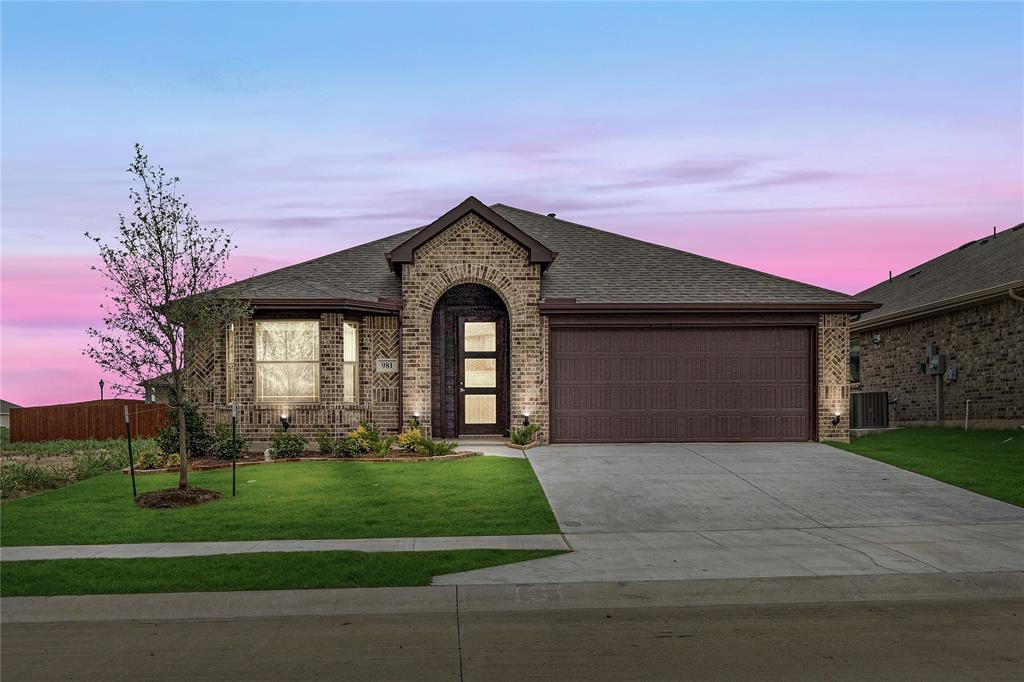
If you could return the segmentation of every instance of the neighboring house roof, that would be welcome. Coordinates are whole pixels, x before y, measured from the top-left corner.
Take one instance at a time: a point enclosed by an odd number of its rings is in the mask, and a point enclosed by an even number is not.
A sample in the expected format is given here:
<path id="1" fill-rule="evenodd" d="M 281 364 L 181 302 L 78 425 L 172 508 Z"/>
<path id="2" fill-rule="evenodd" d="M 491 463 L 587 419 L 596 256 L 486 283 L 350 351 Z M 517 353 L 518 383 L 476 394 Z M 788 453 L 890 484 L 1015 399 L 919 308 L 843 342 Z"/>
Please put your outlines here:
<path id="1" fill-rule="evenodd" d="M 882 303 L 880 308 L 863 314 L 852 324 L 856 328 L 863 329 L 931 315 L 954 308 L 975 304 L 1009 295 L 1009 290 L 1024 287 L 1024 222 L 1014 227 L 984 238 L 972 241 L 878 284 L 858 294 L 858 298 Z"/>
<path id="2" fill-rule="evenodd" d="M 5 400 L 0 399 L 0 414 L 8 414 L 11 408 L 20 408 L 21 406 Z"/>
<path id="3" fill-rule="evenodd" d="M 667 305 L 759 307 L 800 307 L 857 311 L 872 307 L 851 296 L 709 258 L 501 204 L 475 211 L 490 222 L 505 221 L 495 227 L 521 235 L 517 240 L 535 252 L 540 263 L 549 265 L 540 282 L 542 298 L 564 306 L 584 308 L 588 305 L 618 304 L 638 310 Z M 389 269 L 388 255 L 407 263 L 415 246 L 432 237 L 451 212 L 435 223 L 228 285 L 238 295 L 252 299 L 258 304 L 361 304 L 367 309 L 396 307 L 401 295 L 400 277 Z M 462 215 L 476 207 L 472 197 L 454 210 Z"/>

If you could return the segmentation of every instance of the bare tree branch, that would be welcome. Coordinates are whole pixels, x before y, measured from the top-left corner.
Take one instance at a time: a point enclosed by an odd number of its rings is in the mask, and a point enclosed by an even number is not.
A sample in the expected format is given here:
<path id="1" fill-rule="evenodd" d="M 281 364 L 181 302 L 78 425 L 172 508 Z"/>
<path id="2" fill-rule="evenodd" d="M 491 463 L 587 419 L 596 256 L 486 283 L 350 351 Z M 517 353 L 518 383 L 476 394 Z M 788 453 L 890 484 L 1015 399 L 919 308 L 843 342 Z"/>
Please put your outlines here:
<path id="1" fill-rule="evenodd" d="M 107 303 L 102 305 L 104 330 L 89 328 L 90 345 L 82 352 L 104 369 L 120 378 L 113 388 L 119 394 L 139 394 L 142 382 L 164 376 L 177 412 L 181 463 L 179 487 L 187 487 L 187 461 L 185 409 L 190 387 L 189 361 L 222 341 L 227 325 L 252 313 L 248 303 L 222 291 L 213 291 L 228 283 L 227 266 L 233 246 L 230 238 L 219 228 L 202 226 L 183 197 L 176 191 L 177 177 L 168 179 L 163 167 L 153 166 L 138 143 L 128 172 L 134 181 L 129 193 L 133 208 L 131 218 L 119 215 L 117 236 L 109 243 L 87 232 L 85 236 L 97 244 L 103 265 L 94 268 L 107 280 Z"/>

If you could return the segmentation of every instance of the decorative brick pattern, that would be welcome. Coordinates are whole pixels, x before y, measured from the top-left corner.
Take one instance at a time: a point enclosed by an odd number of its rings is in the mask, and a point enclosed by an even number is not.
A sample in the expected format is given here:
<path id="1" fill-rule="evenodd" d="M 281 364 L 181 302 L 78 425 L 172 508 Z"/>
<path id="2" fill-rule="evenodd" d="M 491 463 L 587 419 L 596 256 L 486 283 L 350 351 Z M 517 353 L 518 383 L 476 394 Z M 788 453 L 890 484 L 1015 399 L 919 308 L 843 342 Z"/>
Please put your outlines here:
<path id="1" fill-rule="evenodd" d="M 1015 428 L 1024 422 L 1024 303 L 1007 299 L 892 326 L 856 332 L 860 344 L 861 390 L 884 390 L 899 401 L 890 410 L 890 424 L 902 426 L 935 425 L 935 377 L 921 372 L 916 365 L 923 362 L 927 345 L 934 342 L 939 353 L 946 357 L 946 367 L 957 369 L 957 381 L 949 383 L 941 382 L 941 416 L 944 421 L 962 425 L 969 398 L 971 422 L 978 428 Z M 876 335 L 880 338 L 877 345 L 872 341 Z"/>
<path id="2" fill-rule="evenodd" d="M 369 406 L 372 421 L 385 433 L 397 433 L 401 427 L 400 404 L 400 373 L 375 373 L 376 359 L 399 358 L 399 333 L 398 316 L 366 316 L 361 329 L 360 378 L 362 401 Z"/>
<path id="3" fill-rule="evenodd" d="M 546 442 L 548 434 L 546 339 L 546 323 L 539 314 L 540 285 L 540 265 L 529 264 L 526 250 L 474 214 L 469 214 L 417 250 L 413 263 L 403 266 L 402 279 L 404 305 L 402 327 L 403 410 L 406 417 L 419 412 L 424 427 L 429 434 L 431 427 L 431 319 L 435 304 L 445 291 L 458 284 L 475 283 L 489 287 L 501 297 L 509 312 L 510 342 L 510 406 L 513 425 L 521 424 L 521 415 L 529 413 L 531 422 L 541 427 L 540 438 Z"/>
<path id="4" fill-rule="evenodd" d="M 848 316 L 841 314 L 824 314 L 819 316 L 817 339 L 818 415 L 818 439 L 849 442 L 849 393 L 849 343 Z M 838 415 L 839 423 L 834 425 L 832 420 Z"/>

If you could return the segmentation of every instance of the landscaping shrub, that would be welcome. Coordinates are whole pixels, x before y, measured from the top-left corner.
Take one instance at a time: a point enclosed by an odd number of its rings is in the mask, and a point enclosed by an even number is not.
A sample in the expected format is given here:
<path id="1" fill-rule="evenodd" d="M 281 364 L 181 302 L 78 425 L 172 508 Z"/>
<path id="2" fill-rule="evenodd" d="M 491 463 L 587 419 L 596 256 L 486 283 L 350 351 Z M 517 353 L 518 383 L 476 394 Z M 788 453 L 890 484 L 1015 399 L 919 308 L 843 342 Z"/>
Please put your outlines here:
<path id="1" fill-rule="evenodd" d="M 137 452 L 136 463 L 137 467 L 141 469 L 151 469 L 164 468 L 165 464 L 165 459 L 159 450 L 146 449 Z"/>
<path id="2" fill-rule="evenodd" d="M 6 464 L 0 469 L 0 495 L 5 498 L 28 491 L 60 487 L 74 480 L 73 471 L 68 467 L 59 467 L 43 465 L 36 465 L 18 462 Z"/>
<path id="3" fill-rule="evenodd" d="M 537 424 L 530 424 L 522 427 L 509 429 L 509 434 L 510 440 L 513 444 L 523 446 L 530 444 L 533 440 L 540 428 Z"/>
<path id="4" fill-rule="evenodd" d="M 358 452 L 365 453 L 376 452 L 379 448 L 381 437 L 379 430 L 372 422 L 361 421 L 357 429 L 351 432 L 349 436 L 358 448 Z"/>
<path id="5" fill-rule="evenodd" d="M 325 456 L 335 456 L 340 454 L 340 438 L 335 437 L 326 430 L 319 430 L 316 435 L 316 439 L 318 443 L 320 453 Z"/>
<path id="6" fill-rule="evenodd" d="M 296 433 L 290 433 L 282 429 L 277 429 L 274 433 L 271 440 L 271 449 L 273 458 L 286 458 L 297 457 L 301 455 L 307 442 L 306 438 Z"/>
<path id="7" fill-rule="evenodd" d="M 7 498 L 29 492 L 59 487 L 120 469 L 128 465 L 127 442 L 123 439 L 100 440 L 61 440 L 25 443 L 3 443 L 3 454 L 6 460 L 0 468 L 0 496 Z M 139 439 L 133 441 L 136 452 L 155 449 L 156 445 L 152 439 Z M 11 458 L 31 458 L 36 461 L 17 461 Z"/>
<path id="8" fill-rule="evenodd" d="M 360 453 L 360 448 L 359 443 L 349 436 L 345 435 L 337 439 L 335 455 L 342 457 L 351 457 Z"/>
<path id="9" fill-rule="evenodd" d="M 88 453 L 74 458 L 71 465 L 71 470 L 75 480 L 85 480 L 108 472 L 117 470 L 128 465 L 127 452 L 102 453 Z"/>
<path id="10" fill-rule="evenodd" d="M 207 431 L 202 418 L 195 406 L 188 403 L 185 407 L 186 427 L 186 447 L 189 458 L 198 458 L 206 456 L 210 453 L 217 439 Z M 176 408 L 169 408 L 168 412 L 169 424 L 157 434 L 156 440 L 161 451 L 167 455 L 178 451 L 178 429 Z"/>
<path id="11" fill-rule="evenodd" d="M 425 456 L 431 457 L 451 454 L 456 448 L 458 444 L 453 441 L 435 440 L 425 437 L 421 437 L 417 445 L 416 453 Z"/>
<path id="12" fill-rule="evenodd" d="M 231 460 L 235 452 L 240 455 L 245 453 L 248 447 L 248 442 L 243 438 L 236 434 L 233 439 L 230 427 L 224 424 L 221 424 L 216 426 L 214 440 L 211 449 L 211 454 L 219 459 L 226 460 Z"/>
<path id="13" fill-rule="evenodd" d="M 398 448 L 404 452 L 411 453 L 415 453 L 419 443 L 423 438 L 422 430 L 418 427 L 409 427 L 400 434 L 397 438 Z"/>
<path id="14" fill-rule="evenodd" d="M 173 453 L 175 454 L 168 455 L 163 465 L 168 468 L 180 467 L 181 463 L 181 459 L 179 453 Z"/>
<path id="15" fill-rule="evenodd" d="M 375 454 L 381 457 L 385 457 L 391 454 L 391 450 L 395 443 L 396 437 L 392 436 L 380 438 L 374 451 Z"/>

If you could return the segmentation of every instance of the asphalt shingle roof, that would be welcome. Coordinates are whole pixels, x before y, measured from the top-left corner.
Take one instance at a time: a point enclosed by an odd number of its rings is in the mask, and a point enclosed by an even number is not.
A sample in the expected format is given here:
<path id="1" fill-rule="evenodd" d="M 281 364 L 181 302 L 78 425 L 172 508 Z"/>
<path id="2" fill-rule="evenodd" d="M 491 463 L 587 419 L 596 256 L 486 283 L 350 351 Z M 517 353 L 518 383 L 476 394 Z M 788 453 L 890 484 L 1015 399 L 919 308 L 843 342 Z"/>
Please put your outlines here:
<path id="1" fill-rule="evenodd" d="M 851 296 L 705 257 L 513 207 L 498 204 L 491 207 L 497 214 L 559 254 L 541 278 L 543 298 L 574 298 L 581 303 L 846 303 L 854 301 Z M 244 280 L 230 286 L 242 296 L 259 299 L 317 299 L 344 298 L 360 301 L 401 298 L 400 277 L 389 269 L 385 255 L 423 228 L 418 228 Z"/>
<path id="2" fill-rule="evenodd" d="M 856 295 L 860 299 L 882 303 L 881 308 L 862 314 L 860 322 L 934 304 L 949 299 L 1000 286 L 1024 286 L 1024 223 L 993 235 L 970 242 L 880 283 Z"/>

